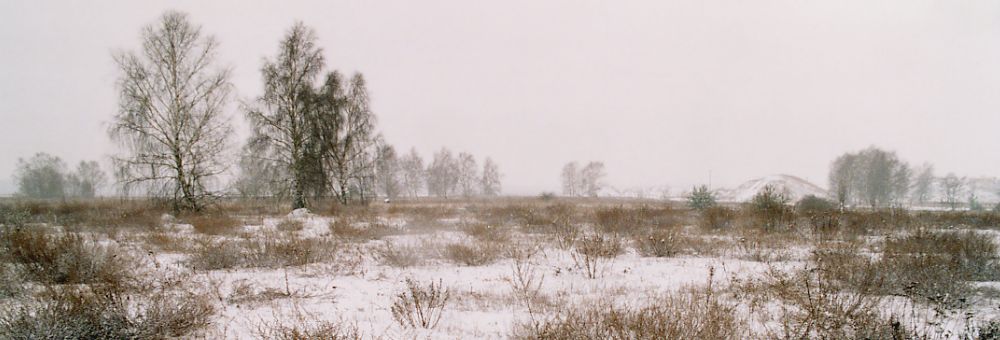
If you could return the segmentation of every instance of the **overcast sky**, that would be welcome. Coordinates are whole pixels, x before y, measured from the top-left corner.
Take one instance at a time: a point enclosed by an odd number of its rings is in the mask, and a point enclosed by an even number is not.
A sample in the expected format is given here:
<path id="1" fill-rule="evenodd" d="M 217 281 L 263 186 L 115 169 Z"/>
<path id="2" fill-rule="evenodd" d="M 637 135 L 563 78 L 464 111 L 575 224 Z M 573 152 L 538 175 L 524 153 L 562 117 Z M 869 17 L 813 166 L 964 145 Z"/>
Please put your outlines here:
<path id="1" fill-rule="evenodd" d="M 934 162 L 938 171 L 974 176 L 1000 176 L 1000 2 L 996 1 L 493 1 L 229 1 L 2 1 L 0 12 L 0 194 L 14 191 L 10 176 L 18 159 L 43 150 L 74 164 L 82 159 L 106 159 L 114 150 L 105 131 L 116 107 L 114 51 L 139 49 L 139 30 L 169 9 L 181 10 L 221 42 L 218 62 L 232 68 L 237 99 L 249 100 L 261 93 L 261 60 L 276 54 L 279 39 L 297 19 L 316 30 L 330 69 L 366 74 L 381 131 L 402 152 L 414 146 L 427 159 L 441 146 L 493 158 L 501 165 L 506 193 L 525 194 L 558 190 L 560 167 L 567 161 L 603 160 L 610 184 L 617 187 L 668 185 L 678 191 L 708 180 L 710 170 L 716 186 L 733 186 L 751 178 L 778 173 L 794 174 L 825 187 L 829 162 L 841 153 L 874 145 L 893 150 L 910 163 Z M 244 130 L 243 116 L 233 104 L 231 114 Z"/>

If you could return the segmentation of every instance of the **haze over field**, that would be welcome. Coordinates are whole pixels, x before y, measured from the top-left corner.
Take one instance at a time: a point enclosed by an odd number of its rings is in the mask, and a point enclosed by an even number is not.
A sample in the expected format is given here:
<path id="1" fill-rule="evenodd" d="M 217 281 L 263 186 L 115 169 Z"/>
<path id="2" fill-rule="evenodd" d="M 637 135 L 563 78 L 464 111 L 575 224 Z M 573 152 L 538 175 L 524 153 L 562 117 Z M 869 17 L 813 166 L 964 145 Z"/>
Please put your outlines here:
<path id="1" fill-rule="evenodd" d="M 114 151 L 105 129 L 117 109 L 115 51 L 139 49 L 139 31 L 169 9 L 181 10 L 221 43 L 218 61 L 232 67 L 236 98 L 247 101 L 261 94 L 261 60 L 277 52 L 276 44 L 297 19 L 315 29 L 330 68 L 366 74 L 379 129 L 400 152 L 415 146 L 426 158 L 442 146 L 494 158 L 503 170 L 505 194 L 526 194 L 559 190 L 559 169 L 565 162 L 599 160 L 607 164 L 607 183 L 617 187 L 668 185 L 679 190 L 711 180 L 718 186 L 735 186 L 751 178 L 786 172 L 825 187 L 830 162 L 840 154 L 873 145 L 893 150 L 910 163 L 933 162 L 939 175 L 950 172 L 971 176 L 996 176 L 1000 165 L 1000 111 L 1000 2 L 835 1 L 811 3 L 778 1 L 736 1 L 698 2 L 510 1 L 486 4 L 461 1 L 408 2 L 400 1 L 261 3 L 229 2 L 0 2 L 0 146 L 0 195 L 15 191 L 10 178 L 18 158 L 46 151 L 74 164 L 82 159 L 103 159 Z M 233 141 L 242 144 L 247 133 L 241 110 L 236 103 L 229 110 L 241 132 Z"/>

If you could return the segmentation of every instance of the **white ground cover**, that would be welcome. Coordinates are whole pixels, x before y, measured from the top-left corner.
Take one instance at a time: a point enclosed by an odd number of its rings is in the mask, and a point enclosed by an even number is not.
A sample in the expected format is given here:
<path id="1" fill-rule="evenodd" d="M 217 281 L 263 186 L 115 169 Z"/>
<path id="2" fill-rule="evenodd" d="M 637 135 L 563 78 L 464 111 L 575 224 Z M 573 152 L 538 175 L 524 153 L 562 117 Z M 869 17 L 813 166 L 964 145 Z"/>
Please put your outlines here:
<path id="1" fill-rule="evenodd" d="M 523 303 L 514 297 L 511 283 L 514 260 L 506 258 L 485 266 L 463 266 L 432 256 L 419 265 L 401 268 L 381 264 L 374 250 L 388 242 L 414 247 L 429 253 L 438 252 L 448 243 L 473 242 L 471 238 L 450 225 L 459 221 L 442 221 L 442 230 L 391 236 L 362 243 L 345 243 L 336 261 L 279 269 L 247 269 L 200 272 L 193 276 L 209 287 L 220 308 L 213 327 L 201 334 L 209 338 L 243 339 L 255 337 L 260 328 L 268 324 L 305 324 L 328 321 L 355 327 L 366 337 L 398 339 L 425 338 L 459 339 L 482 338 L 508 338 L 518 323 L 526 322 L 532 317 Z M 599 278 L 589 279 L 576 265 L 570 251 L 561 249 L 550 243 L 539 243 L 545 247 L 527 262 L 541 281 L 541 295 L 555 306 L 566 308 L 591 305 L 598 302 L 634 306 L 646 305 L 661 295 L 689 286 L 707 285 L 712 270 L 713 286 L 722 287 L 735 280 L 757 277 L 773 266 L 780 268 L 802 268 L 811 249 L 783 249 L 788 255 L 782 262 L 763 263 L 739 259 L 735 256 L 708 257 L 684 256 L 665 258 L 642 257 L 633 250 L 602 263 Z M 919 329 L 934 338 L 954 338 L 963 330 L 999 316 L 997 300 L 984 298 L 962 310 L 937 310 L 928 306 L 915 304 L 904 298 L 890 298 L 885 301 L 885 312 L 902 316 L 904 325 Z M 437 327 L 429 330 L 406 328 L 395 322 L 390 311 L 395 296 L 404 289 L 406 278 L 423 284 L 440 281 L 451 290 L 452 296 Z M 305 221 L 303 230 L 297 232 L 298 237 L 328 237 L 330 218 L 296 212 L 287 216 Z M 228 301 L 235 289 L 242 285 L 258 292 L 271 290 L 292 295 L 259 302 L 243 303 Z M 164 268 L 185 271 L 183 254 L 156 254 L 156 262 Z M 744 315 L 755 331 L 764 332 L 775 327 L 775 320 L 760 320 L 760 316 Z M 244 226 L 246 233 L 272 230 L 280 219 L 263 219 L 263 225 Z M 383 218 L 382 223 L 403 227 L 404 220 Z M 190 226 L 176 225 L 172 230 L 178 233 L 192 233 Z M 559 310 L 545 310 L 539 318 L 554 315 Z M 1000 288 L 1000 283 L 979 283 L 985 287 Z M 528 235 L 515 233 L 515 240 L 529 239 Z M 1000 237 L 997 232 L 984 232 L 984 236 Z"/>

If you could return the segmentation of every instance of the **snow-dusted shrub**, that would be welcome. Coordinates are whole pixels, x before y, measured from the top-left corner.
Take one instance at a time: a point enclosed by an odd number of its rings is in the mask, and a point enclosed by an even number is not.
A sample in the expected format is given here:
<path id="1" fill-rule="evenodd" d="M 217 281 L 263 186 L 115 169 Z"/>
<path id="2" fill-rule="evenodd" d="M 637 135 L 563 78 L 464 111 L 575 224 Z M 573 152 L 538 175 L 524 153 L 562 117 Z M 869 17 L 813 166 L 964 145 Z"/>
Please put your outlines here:
<path id="1" fill-rule="evenodd" d="M 13 264 L 24 274 L 26 279 L 43 283 L 64 284 L 99 283 L 117 287 L 129 285 L 134 281 L 130 273 L 138 265 L 138 260 L 114 246 L 98 244 L 77 233 L 47 233 L 39 227 L 23 227 L 16 229 L 8 229 L 0 232 L 0 248 L 3 252 L 0 259 Z"/>
<path id="2" fill-rule="evenodd" d="M 840 216 L 839 210 L 836 203 L 813 195 L 808 195 L 797 202 L 795 206 L 795 210 L 798 215 L 808 220 L 810 224 L 817 233 L 830 233 L 835 231 L 839 228 Z"/>
<path id="3" fill-rule="evenodd" d="M 144 295 L 131 295 L 101 286 L 84 287 L 52 287 L 35 299 L 0 313 L 0 338 L 9 339 L 157 339 L 181 337 L 209 324 L 215 309 L 208 297 L 193 294 L 158 290 Z"/>
<path id="4" fill-rule="evenodd" d="M 187 266 L 197 270 L 215 270 L 236 268 L 242 266 L 246 261 L 246 255 L 244 250 L 238 242 L 233 240 L 216 240 L 204 238 L 195 238 L 195 245 L 191 250 L 185 262 Z"/>
<path id="5" fill-rule="evenodd" d="M 607 236 L 603 234 L 595 234 L 582 237 L 576 243 L 571 255 L 577 268 L 582 270 L 587 278 L 594 279 L 599 277 L 605 272 L 609 260 L 623 253 L 624 247 L 620 239 L 613 236 Z"/>
<path id="6" fill-rule="evenodd" d="M 247 252 L 245 267 L 281 268 L 291 266 L 299 266 L 331 260 L 335 258 L 339 245 L 332 239 L 319 237 L 301 238 L 290 235 L 271 234 L 266 233 L 256 237 L 241 241 Z"/>
<path id="7" fill-rule="evenodd" d="M 679 231 L 672 229 L 660 229 L 651 232 L 645 235 L 639 235 L 635 237 L 635 241 L 636 249 L 641 255 L 649 257 L 668 257 L 673 256 L 680 252 L 682 248 L 682 243 L 685 239 Z"/>
<path id="8" fill-rule="evenodd" d="M 753 298 L 764 301 L 781 302 L 780 312 L 776 315 L 780 327 L 766 334 L 767 338 L 805 339 L 809 338 L 828 339 L 913 339 L 915 335 L 901 324 L 894 315 L 885 315 L 880 308 L 883 297 L 877 294 L 879 287 L 879 279 L 876 271 L 871 268 L 852 274 L 857 275 L 849 287 L 830 273 L 837 272 L 832 263 L 819 262 L 817 267 L 809 267 L 789 272 L 773 268 L 758 282 L 750 284 L 759 286 L 746 291 L 755 290 L 758 295 Z"/>
<path id="9" fill-rule="evenodd" d="M 973 293 L 968 281 L 994 281 L 1000 279 L 1000 266 L 996 263 L 998 246 L 991 240 L 971 231 L 959 232 L 934 232 L 919 229 L 907 237 L 886 239 L 883 249 L 884 252 L 879 262 L 880 272 L 883 278 L 883 285 L 889 293 L 909 296 L 913 298 L 946 306 L 963 306 L 966 302 L 966 298 Z"/>
<path id="10" fill-rule="evenodd" d="M 298 318 L 295 322 L 279 321 L 257 325 L 254 333 L 257 338 L 264 339 L 287 340 L 359 340 L 364 338 L 356 326 L 338 322 L 334 322 L 322 320 L 313 320 Z"/>
<path id="11" fill-rule="evenodd" d="M 396 296 L 390 309 L 395 321 L 404 327 L 429 329 L 436 327 L 451 296 L 451 290 L 443 286 L 441 279 L 436 283 L 432 281 L 425 287 L 410 279 L 406 279 L 406 288 Z"/>

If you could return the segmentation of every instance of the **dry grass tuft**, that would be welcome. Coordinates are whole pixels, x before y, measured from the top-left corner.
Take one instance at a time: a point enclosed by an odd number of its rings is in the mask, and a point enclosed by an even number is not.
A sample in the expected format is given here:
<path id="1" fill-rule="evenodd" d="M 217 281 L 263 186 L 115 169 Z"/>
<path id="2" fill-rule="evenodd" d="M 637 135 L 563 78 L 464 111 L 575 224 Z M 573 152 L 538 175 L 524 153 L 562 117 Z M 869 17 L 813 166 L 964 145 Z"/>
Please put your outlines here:
<path id="1" fill-rule="evenodd" d="M 481 241 L 475 241 L 470 245 L 463 243 L 454 243 L 450 244 L 445 247 L 445 257 L 454 263 L 469 266 L 482 266 L 494 263 L 500 256 L 503 252 L 503 248 L 500 244 L 496 243 Z"/>
<path id="2" fill-rule="evenodd" d="M 372 217 L 361 219 L 346 216 L 336 218 L 328 224 L 331 234 L 341 239 L 359 241 L 377 240 L 390 235 L 400 234 L 402 230 L 387 225 Z"/>
<path id="3" fill-rule="evenodd" d="M 736 211 L 730 208 L 719 206 L 714 206 L 702 210 L 700 214 L 700 222 L 699 226 L 704 229 L 710 231 L 716 231 L 729 229 L 733 227 L 736 219 Z"/>
<path id="4" fill-rule="evenodd" d="M 410 279 L 407 279 L 405 289 L 396 296 L 390 309 L 395 321 L 403 327 L 432 329 L 436 327 L 451 296 L 451 290 L 444 287 L 440 280 L 436 283 L 432 281 L 425 287 Z"/>
<path id="5" fill-rule="evenodd" d="M 577 309 L 571 309 L 541 323 L 521 326 L 522 334 L 514 334 L 519 339 L 729 339 L 746 338 L 750 333 L 746 323 L 742 321 L 738 315 L 735 304 L 726 302 L 710 289 L 684 291 L 665 295 L 652 300 L 650 305 L 642 307 L 618 306 L 611 304 L 594 304 Z"/>
<path id="6" fill-rule="evenodd" d="M 335 258 L 339 245 L 334 241 L 327 238 L 298 238 L 293 236 L 270 233 L 264 233 L 247 239 L 211 239 L 203 238 L 197 239 L 195 245 L 186 262 L 189 267 L 198 270 L 213 270 L 243 268 L 281 268 L 291 266 L 299 266 L 331 260 Z"/>
<path id="7" fill-rule="evenodd" d="M 237 227 L 241 226 L 241 221 L 230 216 L 221 214 L 201 214 L 197 215 L 194 215 L 184 218 L 185 221 L 193 226 L 194 230 L 202 234 L 211 235 L 216 235 L 231 234 L 235 232 Z"/>
<path id="8" fill-rule="evenodd" d="M 421 248 L 408 245 L 397 245 L 392 242 L 386 242 L 375 249 L 380 263 L 391 267 L 404 268 L 419 265 L 424 261 L 421 255 Z"/>

